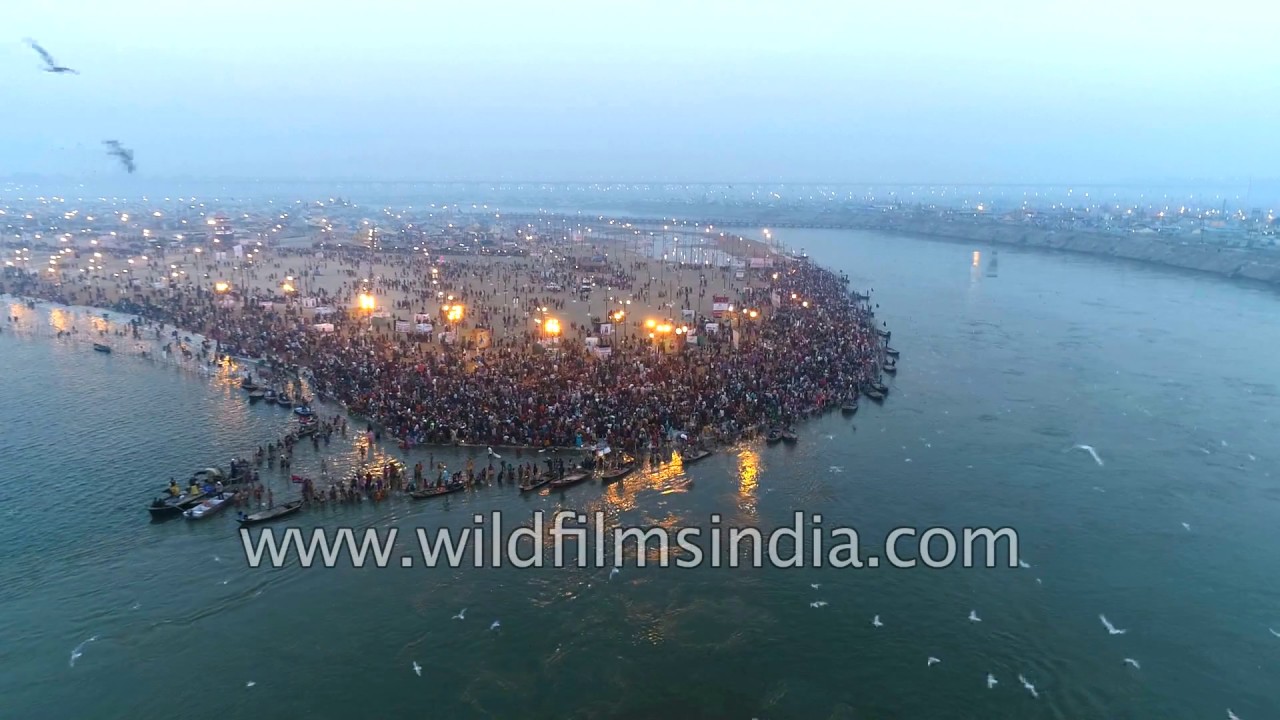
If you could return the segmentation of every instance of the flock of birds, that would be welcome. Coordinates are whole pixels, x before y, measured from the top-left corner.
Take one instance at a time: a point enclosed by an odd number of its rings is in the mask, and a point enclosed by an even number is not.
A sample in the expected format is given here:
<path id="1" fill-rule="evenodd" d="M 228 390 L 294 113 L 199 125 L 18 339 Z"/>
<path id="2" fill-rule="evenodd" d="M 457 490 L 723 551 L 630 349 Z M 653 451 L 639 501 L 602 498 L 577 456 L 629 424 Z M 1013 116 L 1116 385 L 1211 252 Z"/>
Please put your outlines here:
<path id="1" fill-rule="evenodd" d="M 44 63 L 43 71 L 51 73 L 79 75 L 78 70 L 59 64 L 48 51 L 31 38 L 26 38 L 26 42 L 42 59 Z M 118 140 L 106 140 L 102 142 L 107 148 L 107 154 L 116 157 L 129 174 L 135 173 L 136 168 L 133 151 L 125 147 Z"/>

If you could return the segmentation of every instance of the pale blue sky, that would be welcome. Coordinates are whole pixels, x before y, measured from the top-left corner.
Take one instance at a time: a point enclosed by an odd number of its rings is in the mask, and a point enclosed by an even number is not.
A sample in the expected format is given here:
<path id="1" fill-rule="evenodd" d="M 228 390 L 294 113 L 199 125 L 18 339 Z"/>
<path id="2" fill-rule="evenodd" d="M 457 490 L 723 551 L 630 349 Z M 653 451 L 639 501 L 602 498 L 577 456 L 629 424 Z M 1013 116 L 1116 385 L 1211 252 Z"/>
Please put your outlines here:
<path id="1" fill-rule="evenodd" d="M 1280 11 L 1271 3 L 1043 2 L 958 3 L 838 2 L 497 2 L 228 0 L 192 3 L 139 0 L 68 0 L 7 6 L 0 55 L 0 175 L 39 173 L 102 179 L 120 171 L 101 152 L 100 140 L 114 137 L 135 149 L 140 176 L 204 178 L 662 180 L 936 182 L 1106 182 L 1280 176 L 1280 50 Z M 82 70 L 80 77 L 46 74 L 22 37 L 38 39 L 61 63 Z"/>

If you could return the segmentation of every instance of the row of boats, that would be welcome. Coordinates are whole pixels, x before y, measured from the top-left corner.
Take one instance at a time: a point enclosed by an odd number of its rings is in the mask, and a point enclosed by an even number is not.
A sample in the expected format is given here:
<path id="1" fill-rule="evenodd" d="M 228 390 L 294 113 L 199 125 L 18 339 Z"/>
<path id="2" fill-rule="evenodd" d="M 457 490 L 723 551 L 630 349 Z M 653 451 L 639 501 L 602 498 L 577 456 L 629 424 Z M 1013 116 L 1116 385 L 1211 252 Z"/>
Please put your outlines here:
<path id="1" fill-rule="evenodd" d="M 242 492 L 249 492 L 251 474 L 246 461 L 232 460 L 232 473 L 228 474 L 219 468 L 213 467 L 197 470 L 188 481 L 188 486 L 201 489 L 184 491 L 179 494 L 157 497 L 147 508 L 153 520 L 162 521 L 181 516 L 190 521 L 206 520 L 233 504 Z M 295 500 L 251 514 L 241 514 L 239 522 L 243 527 L 266 523 L 302 511 L 302 500 Z"/>
<path id="2" fill-rule="evenodd" d="M 314 416 L 314 412 L 311 408 L 308 400 L 300 395 L 295 398 L 286 390 L 277 390 L 271 387 L 260 386 L 253 381 L 252 377 L 246 376 L 241 382 L 241 388 L 247 392 L 249 401 L 255 403 L 262 401 L 284 407 L 293 409 L 294 413 L 303 418 L 309 418 Z"/>

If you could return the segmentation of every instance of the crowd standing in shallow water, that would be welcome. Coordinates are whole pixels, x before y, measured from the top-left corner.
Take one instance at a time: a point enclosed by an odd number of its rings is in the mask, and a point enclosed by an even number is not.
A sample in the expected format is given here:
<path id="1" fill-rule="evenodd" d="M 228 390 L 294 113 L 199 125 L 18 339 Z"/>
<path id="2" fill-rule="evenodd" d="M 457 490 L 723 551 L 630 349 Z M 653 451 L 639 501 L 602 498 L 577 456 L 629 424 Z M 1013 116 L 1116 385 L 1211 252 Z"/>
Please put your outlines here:
<path id="1" fill-rule="evenodd" d="M 681 330 L 658 337 L 641 326 L 607 335 L 585 322 L 571 322 L 553 343 L 527 328 L 531 313 L 548 315 L 567 301 L 545 289 L 579 282 L 571 259 L 536 265 L 488 260 L 439 264 L 417 255 L 384 255 L 376 260 L 392 269 L 377 276 L 367 254 L 327 255 L 323 268 L 346 277 L 336 291 L 318 287 L 310 295 L 334 311 L 320 318 L 297 302 L 266 306 L 247 294 L 236 301 L 197 285 L 111 296 L 98 285 L 53 284 L 21 275 L 6 278 L 5 291 L 106 307 L 139 315 L 130 332 L 165 337 L 172 327 L 202 334 L 210 341 L 193 351 L 204 357 L 237 356 L 303 374 L 315 392 L 341 403 L 405 447 L 425 443 L 461 443 L 496 446 L 557 447 L 611 446 L 637 455 L 672 442 L 692 444 L 731 441 L 770 425 L 784 425 L 839 405 L 879 375 L 884 350 L 869 306 L 850 295 L 842 277 L 800 259 L 752 275 L 755 287 L 735 288 L 734 311 L 715 319 L 701 312 L 710 284 L 705 273 L 689 285 L 674 287 L 642 276 L 642 260 L 605 265 L 593 277 L 618 295 L 614 303 L 661 300 Z M 484 331 L 484 343 L 461 333 L 445 341 L 438 332 L 422 338 L 375 327 L 369 315 L 349 306 L 360 292 L 388 298 L 385 305 L 412 313 L 439 303 L 446 292 L 466 307 L 473 326 Z M 299 266 L 297 283 L 321 270 L 310 254 L 277 252 L 266 279 L 276 282 Z M 604 342 L 610 352 L 604 356 L 587 342 L 588 336 Z M 316 321 L 332 322 L 333 332 L 316 332 Z"/>

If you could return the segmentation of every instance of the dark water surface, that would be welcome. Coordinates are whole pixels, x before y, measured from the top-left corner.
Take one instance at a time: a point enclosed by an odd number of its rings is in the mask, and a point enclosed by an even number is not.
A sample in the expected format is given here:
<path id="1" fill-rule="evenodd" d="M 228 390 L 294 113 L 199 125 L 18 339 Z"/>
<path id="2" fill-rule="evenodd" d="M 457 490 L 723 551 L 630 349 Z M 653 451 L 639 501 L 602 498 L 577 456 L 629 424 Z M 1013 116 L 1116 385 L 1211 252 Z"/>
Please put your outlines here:
<path id="1" fill-rule="evenodd" d="M 284 409 L 250 406 L 229 380 L 6 328 L 0 339 L 4 390 L 0 416 L 0 716 L 19 718 L 438 717 L 929 718 L 1225 718 L 1228 707 L 1244 720 L 1280 716 L 1280 592 L 1276 429 L 1280 422 L 1278 296 L 1267 290 L 1084 257 L 1000 250 L 998 277 L 987 276 L 988 248 L 855 233 L 791 231 L 782 238 L 871 288 L 903 358 L 887 404 L 805 423 L 797 446 L 742 446 L 686 468 L 668 464 L 605 490 L 593 482 L 556 495 L 521 497 L 509 485 L 418 503 L 401 500 L 301 514 L 297 526 L 465 526 L 474 512 L 501 510 L 512 525 L 536 509 L 604 510 L 612 520 L 633 525 L 705 525 L 713 512 L 730 524 L 784 525 L 795 510 L 823 513 L 825 525 L 853 524 L 871 546 L 896 526 L 1013 526 L 1029 569 L 624 569 L 616 578 L 598 569 L 249 569 L 229 514 L 198 523 L 149 524 L 143 506 L 167 479 L 265 444 L 291 423 Z M 348 440 L 327 448 L 329 463 L 341 471 L 360 461 Z M 49 308 L 28 311 L 5 302 L 28 326 L 48 327 Z M 318 475 L 319 456 L 304 444 L 293 471 Z M 470 451 L 449 449 L 435 456 L 457 467 Z M 293 490 L 283 475 L 270 473 L 278 498 Z M 1099 466 L 1074 444 L 1092 445 L 1106 464 Z M 1128 632 L 1109 635 L 1099 614 Z M 1019 673 L 1036 686 L 1038 700 L 1021 687 Z"/>

